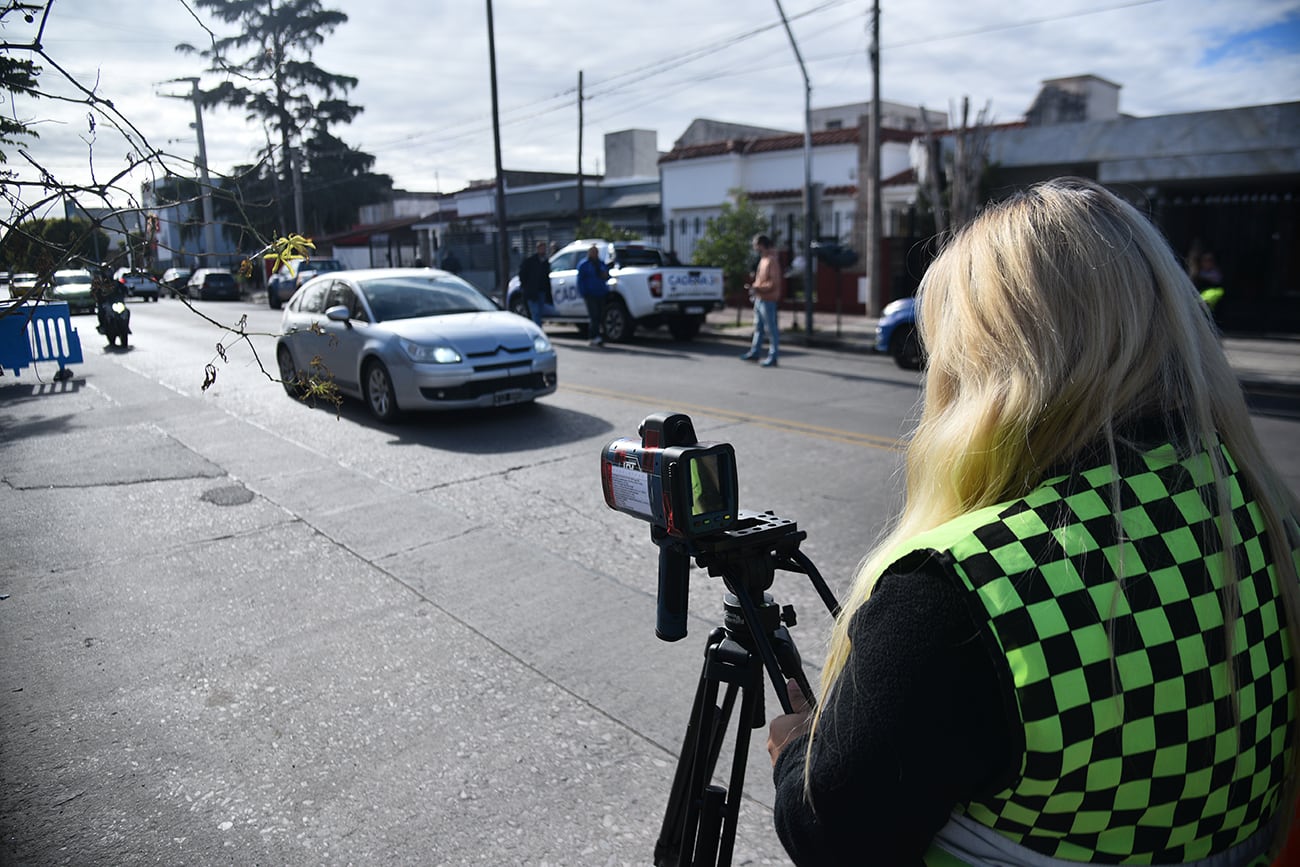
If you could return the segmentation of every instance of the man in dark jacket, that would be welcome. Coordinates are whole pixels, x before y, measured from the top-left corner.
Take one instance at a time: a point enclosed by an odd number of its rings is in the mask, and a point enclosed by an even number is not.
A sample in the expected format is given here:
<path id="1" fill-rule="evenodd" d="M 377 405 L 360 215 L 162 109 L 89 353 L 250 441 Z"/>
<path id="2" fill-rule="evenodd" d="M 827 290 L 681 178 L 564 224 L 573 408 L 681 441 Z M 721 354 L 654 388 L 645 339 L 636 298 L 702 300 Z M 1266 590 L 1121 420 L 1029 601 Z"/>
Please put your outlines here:
<path id="1" fill-rule="evenodd" d="M 547 247 L 545 241 L 539 241 L 535 246 L 535 254 L 523 260 L 519 272 L 520 288 L 526 300 L 530 317 L 541 328 L 543 319 L 543 308 L 550 293 L 550 266 L 546 255 Z"/>
<path id="2" fill-rule="evenodd" d="M 600 259 L 599 247 L 592 245 L 587 252 L 587 257 L 578 265 L 577 285 L 587 307 L 589 318 L 589 344 L 597 346 L 603 345 L 603 324 L 605 304 L 609 293 L 607 282 L 609 276 Z"/>

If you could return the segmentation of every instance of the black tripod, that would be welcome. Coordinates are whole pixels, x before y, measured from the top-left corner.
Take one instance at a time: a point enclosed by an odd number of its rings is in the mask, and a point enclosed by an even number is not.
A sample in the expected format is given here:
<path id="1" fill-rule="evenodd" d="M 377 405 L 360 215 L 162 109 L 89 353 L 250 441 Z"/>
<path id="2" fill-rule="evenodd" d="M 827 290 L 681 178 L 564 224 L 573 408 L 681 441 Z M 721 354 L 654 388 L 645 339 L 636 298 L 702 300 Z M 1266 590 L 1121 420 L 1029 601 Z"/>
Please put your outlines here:
<path id="1" fill-rule="evenodd" d="M 767 592 L 777 568 L 807 574 L 832 614 L 838 614 L 838 604 L 812 562 L 797 549 L 806 535 L 792 522 L 769 513 L 740 512 L 737 528 L 689 542 L 665 536 L 654 539 L 661 547 L 661 593 L 666 560 L 679 558 L 686 569 L 691 555 L 711 576 L 724 578 L 724 625 L 711 630 L 706 647 L 705 658 L 654 859 L 656 867 L 725 867 L 731 863 L 751 730 L 765 725 L 762 673 L 766 671 L 786 713 L 793 712 L 786 691 L 786 678 L 793 678 L 811 702 L 813 695 L 787 627 L 796 623 L 792 605 L 781 609 Z M 726 788 L 711 782 L 738 695 L 740 704 L 729 784 Z M 725 684 L 722 701 L 718 703 L 720 687 Z"/>

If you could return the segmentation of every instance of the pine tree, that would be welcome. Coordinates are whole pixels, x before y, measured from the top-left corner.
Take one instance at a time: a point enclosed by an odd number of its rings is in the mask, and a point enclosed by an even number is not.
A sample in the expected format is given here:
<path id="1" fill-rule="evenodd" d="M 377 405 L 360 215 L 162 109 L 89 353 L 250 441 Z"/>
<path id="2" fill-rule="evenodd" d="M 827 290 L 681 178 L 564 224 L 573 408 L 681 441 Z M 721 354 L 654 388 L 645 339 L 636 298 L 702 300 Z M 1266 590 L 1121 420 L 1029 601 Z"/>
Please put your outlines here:
<path id="1" fill-rule="evenodd" d="M 369 173 L 374 157 L 350 148 L 328 132 L 332 126 L 349 123 L 364 109 L 347 101 L 346 94 L 358 84 L 357 78 L 326 72 L 312 61 L 312 50 L 349 18 L 342 12 L 326 9 L 319 0 L 195 0 L 195 5 L 235 28 L 235 36 L 217 37 L 204 49 L 181 43 L 176 50 L 201 56 L 209 62 L 209 71 L 227 76 L 219 86 L 202 92 L 203 105 L 243 108 L 249 120 L 261 120 L 268 126 L 268 147 L 265 155 L 273 168 L 269 178 L 261 172 L 240 172 L 240 176 L 257 179 L 258 192 L 252 197 L 224 187 L 233 199 L 267 202 L 260 181 L 271 180 L 276 188 L 269 200 L 275 201 L 278 225 L 263 234 L 283 234 L 288 230 L 312 232 L 346 226 L 355 220 L 355 209 L 348 215 L 313 213 L 305 218 L 308 226 L 289 226 L 293 219 L 283 208 L 294 186 L 293 163 L 300 153 L 311 161 L 299 167 L 304 182 L 310 176 L 317 189 L 328 189 L 339 181 L 350 178 L 357 205 L 380 200 L 392 189 L 391 177 Z"/>

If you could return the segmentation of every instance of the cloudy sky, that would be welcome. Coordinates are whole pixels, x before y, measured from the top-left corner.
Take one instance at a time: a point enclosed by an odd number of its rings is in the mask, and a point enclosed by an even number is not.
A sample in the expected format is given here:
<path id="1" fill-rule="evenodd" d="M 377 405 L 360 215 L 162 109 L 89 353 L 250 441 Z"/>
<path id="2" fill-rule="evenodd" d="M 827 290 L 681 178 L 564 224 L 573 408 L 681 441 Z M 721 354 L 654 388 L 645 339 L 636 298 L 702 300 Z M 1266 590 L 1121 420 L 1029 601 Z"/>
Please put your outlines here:
<path id="1" fill-rule="evenodd" d="M 1300 0 L 881 0 L 881 98 L 945 110 L 967 96 L 1001 122 L 1022 117 L 1044 79 L 1092 72 L 1122 85 L 1121 112 L 1148 115 L 1300 100 Z M 577 160 L 579 71 L 584 78 L 584 170 L 601 171 L 603 134 L 629 128 L 656 130 L 660 150 L 667 150 L 694 118 L 704 117 L 801 131 L 805 85 L 774 0 L 495 0 L 493 7 L 503 160 L 506 169 L 574 171 Z M 315 50 L 314 59 L 325 70 L 359 79 L 349 98 L 365 110 L 353 123 L 334 132 L 377 158 L 377 167 L 403 189 L 451 191 L 494 174 L 486 3 L 473 0 L 323 0 L 350 18 Z M 186 0 L 54 0 L 42 42 L 48 56 L 40 83 L 55 94 L 76 98 L 81 86 L 110 101 L 151 147 L 185 160 L 196 154 L 193 104 L 164 94 L 187 94 L 189 86 L 165 81 L 197 75 L 206 89 L 221 82 L 199 59 L 174 51 L 180 41 L 200 45 L 232 31 Z M 869 100 L 869 0 L 782 0 L 811 82 L 814 108 Z M 48 99 L 2 106 L 34 124 L 42 136 L 27 147 L 32 159 L 62 178 L 103 180 L 126 165 L 130 146 L 102 117 L 91 128 L 85 104 Z M 253 160 L 267 133 L 235 112 L 214 109 L 203 116 L 210 165 L 217 173 Z M 12 45 L 32 38 L 35 27 L 10 14 L 3 22 L 3 38 Z M 30 176 L 31 168 L 10 148 L 8 168 Z"/>

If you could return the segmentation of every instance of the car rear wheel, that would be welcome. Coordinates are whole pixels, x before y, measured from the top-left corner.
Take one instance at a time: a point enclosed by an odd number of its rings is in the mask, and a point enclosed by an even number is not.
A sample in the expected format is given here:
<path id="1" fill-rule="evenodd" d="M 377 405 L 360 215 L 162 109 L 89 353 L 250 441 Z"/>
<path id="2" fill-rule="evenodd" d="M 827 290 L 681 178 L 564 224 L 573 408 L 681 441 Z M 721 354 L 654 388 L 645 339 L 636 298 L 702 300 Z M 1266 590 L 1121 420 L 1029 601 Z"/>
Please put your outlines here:
<path id="1" fill-rule="evenodd" d="M 629 340 L 633 335 L 634 325 L 624 301 L 618 297 L 612 297 L 606 303 L 603 314 L 604 338 L 611 342 L 621 342 Z"/>
<path id="2" fill-rule="evenodd" d="M 392 423 L 398 420 L 400 416 L 390 375 L 382 363 L 376 360 L 372 360 L 367 363 L 363 375 L 365 400 L 373 415 L 382 423 Z"/>
<path id="3" fill-rule="evenodd" d="M 287 347 L 282 345 L 277 349 L 277 361 L 281 383 L 284 389 L 289 396 L 296 398 L 301 398 L 303 391 L 297 370 L 290 351 Z"/>
<path id="4" fill-rule="evenodd" d="M 919 336 L 914 327 L 908 325 L 898 326 L 890 341 L 891 354 L 899 367 L 908 370 L 919 370 L 923 365 L 923 356 Z"/>
<path id="5" fill-rule="evenodd" d="M 273 287 L 268 289 L 267 295 L 268 305 L 271 309 L 281 309 L 282 303 L 279 298 L 277 289 Z"/>
<path id="6" fill-rule="evenodd" d="M 668 324 L 670 332 L 675 340 L 683 342 L 692 340 L 698 333 L 703 322 L 703 316 L 683 316 L 670 319 Z"/>

